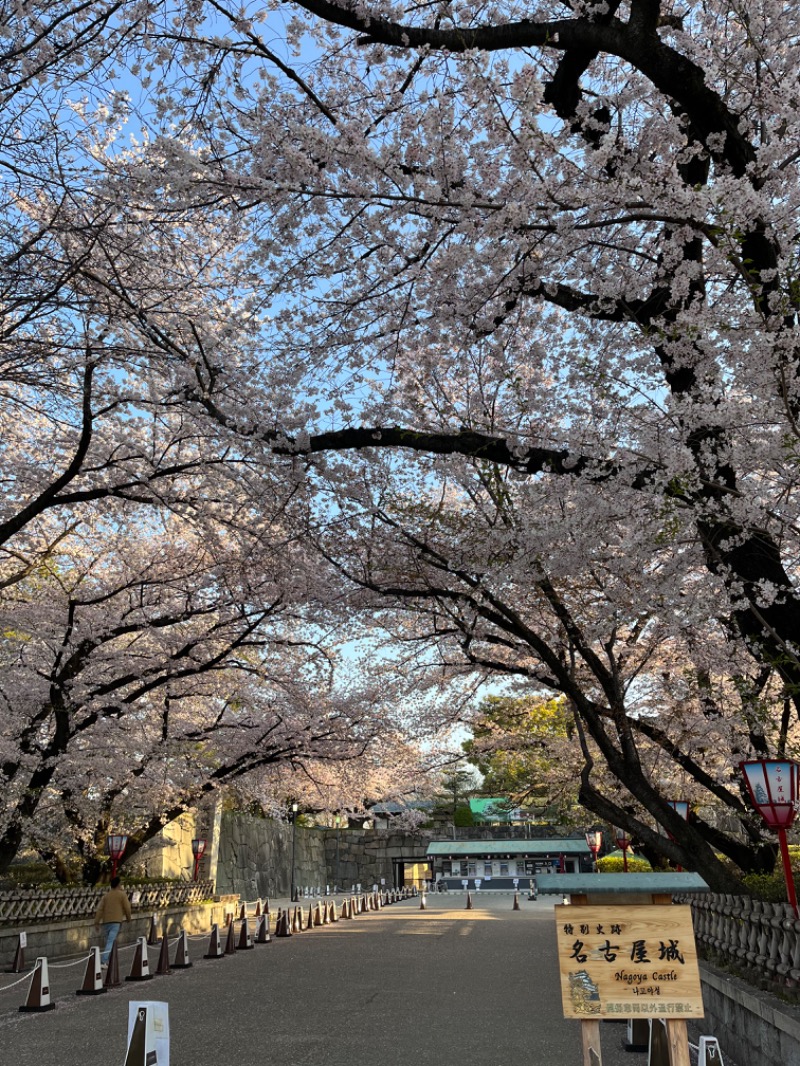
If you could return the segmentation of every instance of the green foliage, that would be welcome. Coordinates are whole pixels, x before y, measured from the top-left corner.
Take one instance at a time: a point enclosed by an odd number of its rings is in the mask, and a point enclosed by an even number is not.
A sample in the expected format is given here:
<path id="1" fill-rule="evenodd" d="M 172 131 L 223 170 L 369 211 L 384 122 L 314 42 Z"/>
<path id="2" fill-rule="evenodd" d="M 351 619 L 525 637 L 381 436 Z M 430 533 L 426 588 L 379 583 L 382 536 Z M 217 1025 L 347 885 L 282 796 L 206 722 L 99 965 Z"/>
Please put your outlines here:
<path id="1" fill-rule="evenodd" d="M 621 873 L 625 871 L 622 856 L 610 855 L 602 858 L 598 859 L 597 865 L 599 873 Z M 647 873 L 652 872 L 652 866 L 647 860 L 639 857 L 629 856 L 627 864 L 629 873 Z"/>
<path id="2" fill-rule="evenodd" d="M 457 827 L 466 827 L 473 826 L 475 823 L 472 811 L 468 804 L 459 804 L 456 808 L 455 812 L 454 823 Z"/>

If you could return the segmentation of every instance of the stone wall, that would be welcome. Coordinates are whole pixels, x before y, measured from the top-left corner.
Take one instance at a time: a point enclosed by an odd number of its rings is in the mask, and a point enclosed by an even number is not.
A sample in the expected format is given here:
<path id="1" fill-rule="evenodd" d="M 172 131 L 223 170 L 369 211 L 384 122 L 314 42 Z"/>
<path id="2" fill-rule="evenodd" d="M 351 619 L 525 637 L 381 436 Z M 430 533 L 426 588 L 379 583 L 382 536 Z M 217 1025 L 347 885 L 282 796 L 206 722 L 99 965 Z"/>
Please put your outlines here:
<path id="1" fill-rule="evenodd" d="M 295 885 L 302 886 L 338 885 L 349 889 L 352 884 L 373 885 L 384 880 L 389 887 L 394 884 L 394 860 L 412 860 L 424 857 L 431 833 L 403 834 L 389 831 L 312 828 L 297 826 L 295 840 Z M 217 892 L 239 894 L 245 899 L 288 896 L 291 884 L 293 828 L 291 824 L 276 822 L 235 812 L 224 812 L 221 818 L 217 875 Z"/>
<path id="2" fill-rule="evenodd" d="M 236 812 L 224 812 L 221 817 L 217 874 L 217 892 L 222 893 L 238 893 L 243 899 L 272 898 L 289 895 L 291 882 L 293 825 L 250 816 Z M 295 830 L 295 884 L 300 885 L 324 885 L 326 881 L 324 842 L 324 830 L 297 826 Z"/>
<path id="3" fill-rule="evenodd" d="M 783 1002 L 769 993 L 760 991 L 702 961 L 701 976 L 705 1018 L 696 1024 L 700 1032 L 717 1037 L 726 1064 L 731 1060 L 741 1066 L 800 1066 L 800 1008 Z"/>

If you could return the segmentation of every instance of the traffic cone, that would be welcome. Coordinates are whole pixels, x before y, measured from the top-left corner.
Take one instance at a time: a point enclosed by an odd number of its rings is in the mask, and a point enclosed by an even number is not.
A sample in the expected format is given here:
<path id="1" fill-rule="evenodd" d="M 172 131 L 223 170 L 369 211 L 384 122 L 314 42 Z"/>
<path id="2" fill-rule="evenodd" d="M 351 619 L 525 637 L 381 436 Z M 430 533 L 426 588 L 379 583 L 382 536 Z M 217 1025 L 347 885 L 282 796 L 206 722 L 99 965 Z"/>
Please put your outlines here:
<path id="1" fill-rule="evenodd" d="M 519 897 L 519 893 L 515 891 L 513 905 L 512 909 L 515 911 L 521 910 Z"/>
<path id="2" fill-rule="evenodd" d="M 48 965 L 46 957 L 41 957 L 36 960 L 35 968 L 32 974 L 26 1003 L 18 1008 L 19 1012 L 43 1012 L 53 1010 L 55 1006 L 51 999 L 49 982 Z"/>
<path id="3" fill-rule="evenodd" d="M 153 976 L 150 972 L 147 949 L 147 942 L 145 937 L 138 938 L 130 973 L 125 980 L 131 982 L 135 982 L 151 980 Z"/>
<path id="4" fill-rule="evenodd" d="M 309 929 L 313 928 L 314 922 L 314 913 L 313 904 L 309 904 L 309 908 L 308 915 L 306 923 L 306 928 Z"/>
<path id="5" fill-rule="evenodd" d="M 159 976 L 167 975 L 171 974 L 168 951 L 169 947 L 166 932 L 162 937 L 157 968 L 155 973 Z"/>
<path id="6" fill-rule="evenodd" d="M 330 905 L 330 922 L 333 923 L 338 922 L 339 918 L 337 912 L 337 906 L 335 901 L 332 901 Z"/>
<path id="7" fill-rule="evenodd" d="M 268 915 L 262 914 L 259 919 L 255 941 L 257 944 L 270 943 L 271 939 L 269 931 L 269 920 Z"/>
<path id="8" fill-rule="evenodd" d="M 322 924 L 325 925 L 329 924 L 330 919 L 329 914 L 329 907 L 326 901 L 322 906 Z"/>
<path id="9" fill-rule="evenodd" d="M 322 919 L 322 913 L 320 903 L 318 902 L 314 910 L 313 923 L 315 928 L 323 924 Z"/>
<path id="10" fill-rule="evenodd" d="M 82 987 L 76 991 L 76 995 L 81 996 L 103 994 L 108 990 L 103 986 L 103 977 L 100 959 L 100 951 L 99 947 L 92 947 L 88 958 Z"/>
<path id="11" fill-rule="evenodd" d="M 10 968 L 6 969 L 4 973 L 20 973 L 24 971 L 25 967 L 25 950 L 21 943 L 25 934 L 21 933 L 18 935 L 14 958 Z"/>
<path id="12" fill-rule="evenodd" d="M 223 957 L 224 954 L 220 938 L 218 924 L 214 923 L 212 927 L 208 951 L 203 958 L 208 959 L 215 959 Z"/>
<path id="13" fill-rule="evenodd" d="M 154 946 L 159 943 L 159 939 L 156 926 L 156 914 L 152 915 L 146 942 L 150 946 Z"/>
<path id="14" fill-rule="evenodd" d="M 469 891 L 467 891 L 466 906 L 467 910 L 473 909 L 473 905 L 471 895 Z"/>
<path id="15" fill-rule="evenodd" d="M 188 948 L 188 938 L 186 932 L 182 930 L 177 943 L 175 957 L 173 964 L 173 969 L 191 968 L 192 964 L 189 957 Z"/>
<path id="16" fill-rule="evenodd" d="M 119 971 L 118 945 L 115 939 L 111 949 L 105 975 L 104 985 L 105 989 L 121 987 L 122 983 Z"/>
<path id="17" fill-rule="evenodd" d="M 225 947 L 224 955 L 234 955 L 236 951 L 235 928 L 234 923 L 232 920 L 228 927 L 228 930 Z"/>
<path id="18" fill-rule="evenodd" d="M 278 910 L 278 918 L 276 924 L 275 936 L 282 938 L 290 937 L 292 934 L 289 928 L 288 917 L 288 911 Z"/>
<path id="19" fill-rule="evenodd" d="M 240 933 L 237 949 L 240 950 L 249 950 L 254 948 L 254 945 L 250 931 L 248 918 L 245 917 L 241 924 Z"/>
<path id="20" fill-rule="evenodd" d="M 247 904 L 245 901 L 241 901 L 239 917 L 240 921 L 244 920 L 247 916 Z"/>
<path id="21" fill-rule="evenodd" d="M 260 918 L 263 912 L 262 907 L 261 899 L 260 898 L 256 900 L 256 905 L 254 915 L 255 918 Z"/>
<path id="22" fill-rule="evenodd" d="M 426 910 L 426 898 L 424 893 L 423 893 L 420 898 L 420 910 Z"/>

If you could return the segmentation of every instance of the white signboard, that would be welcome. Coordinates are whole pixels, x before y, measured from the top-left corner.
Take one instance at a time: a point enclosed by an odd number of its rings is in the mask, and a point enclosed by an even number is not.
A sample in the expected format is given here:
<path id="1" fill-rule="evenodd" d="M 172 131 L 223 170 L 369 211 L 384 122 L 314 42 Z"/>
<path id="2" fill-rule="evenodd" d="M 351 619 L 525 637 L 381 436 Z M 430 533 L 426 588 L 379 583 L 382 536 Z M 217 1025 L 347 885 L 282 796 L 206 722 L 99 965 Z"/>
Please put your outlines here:
<path id="1" fill-rule="evenodd" d="M 519 885 L 519 878 L 516 877 L 512 879 L 514 887 L 517 888 Z"/>
<path id="2" fill-rule="evenodd" d="M 27 945 L 27 933 L 23 931 L 19 933 L 19 948 L 24 949 Z"/>
<path id="3" fill-rule="evenodd" d="M 462 887 L 466 889 L 468 886 L 468 879 L 461 879 Z"/>
<path id="4" fill-rule="evenodd" d="M 475 882 L 475 886 L 476 890 L 480 890 L 482 880 L 476 877 Z"/>

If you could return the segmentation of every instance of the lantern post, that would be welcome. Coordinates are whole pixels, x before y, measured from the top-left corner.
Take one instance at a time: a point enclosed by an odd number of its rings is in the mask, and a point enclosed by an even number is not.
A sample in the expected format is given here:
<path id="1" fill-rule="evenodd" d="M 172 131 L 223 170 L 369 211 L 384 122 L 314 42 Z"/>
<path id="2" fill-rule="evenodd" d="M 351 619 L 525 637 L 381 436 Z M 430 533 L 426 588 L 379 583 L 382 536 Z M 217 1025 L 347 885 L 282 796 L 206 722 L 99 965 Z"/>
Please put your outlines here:
<path id="1" fill-rule="evenodd" d="M 667 805 L 673 809 L 684 821 L 688 821 L 689 811 L 689 805 L 688 801 L 673 800 L 667 801 Z M 669 839 L 675 842 L 675 837 L 671 833 L 667 832 Z M 677 868 L 677 872 L 683 872 L 683 867 L 678 863 Z"/>
<path id="2" fill-rule="evenodd" d="M 112 858 L 112 870 L 111 875 L 113 879 L 117 874 L 117 866 L 126 849 L 128 840 L 128 836 L 124 834 L 113 834 L 107 836 L 106 846 L 108 855 Z"/>
<path id="3" fill-rule="evenodd" d="M 291 886 L 290 897 L 292 902 L 296 902 L 295 869 L 295 856 L 296 834 L 296 825 L 298 805 L 295 801 L 291 806 L 292 816 L 292 850 L 291 873 Z"/>
<path id="4" fill-rule="evenodd" d="M 796 918 L 800 918 L 786 836 L 786 831 L 791 825 L 795 817 L 800 781 L 800 765 L 788 760 L 772 760 L 758 759 L 739 763 L 752 802 L 769 828 L 777 832 L 788 898 Z"/>
<path id="5" fill-rule="evenodd" d="M 193 879 L 195 882 L 198 880 L 199 864 L 204 854 L 206 847 L 206 840 L 202 838 L 194 838 L 191 842 L 192 851 L 194 858 L 194 864 Z"/>
<path id="6" fill-rule="evenodd" d="M 594 831 L 586 831 L 585 836 L 586 842 L 592 854 L 595 872 L 598 872 L 597 863 L 598 855 L 602 844 L 603 834 L 599 829 Z"/>
<path id="7" fill-rule="evenodd" d="M 627 852 L 630 846 L 630 839 L 625 830 L 621 828 L 615 829 L 616 841 L 623 854 L 623 872 L 628 873 L 628 867 Z"/>

